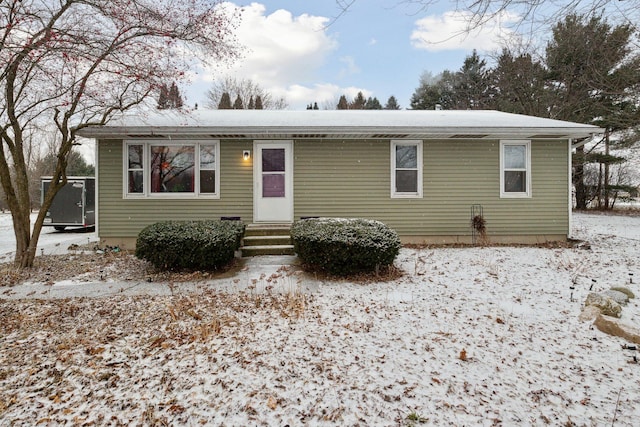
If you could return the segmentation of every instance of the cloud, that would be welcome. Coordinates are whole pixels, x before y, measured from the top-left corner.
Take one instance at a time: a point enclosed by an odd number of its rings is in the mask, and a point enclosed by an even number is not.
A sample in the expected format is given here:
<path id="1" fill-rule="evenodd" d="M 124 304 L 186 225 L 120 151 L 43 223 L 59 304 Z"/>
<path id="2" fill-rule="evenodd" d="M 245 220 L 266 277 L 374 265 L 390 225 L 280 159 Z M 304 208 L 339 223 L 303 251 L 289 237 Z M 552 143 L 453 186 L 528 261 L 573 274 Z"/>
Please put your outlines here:
<path id="1" fill-rule="evenodd" d="M 316 70 L 323 65 L 328 55 L 336 49 L 338 45 L 335 39 L 327 34 L 326 26 L 331 18 L 306 14 L 294 16 L 288 11 L 281 9 L 267 15 L 265 6 L 259 3 L 252 3 L 242 8 L 241 21 L 235 33 L 239 42 L 243 47 L 242 58 L 227 70 L 210 70 L 209 79 L 215 78 L 217 73 L 234 75 L 240 77 L 250 78 L 265 88 L 275 85 L 285 85 L 292 81 L 310 80 Z M 229 2 L 226 7 L 237 7 Z"/>
<path id="2" fill-rule="evenodd" d="M 331 18 L 306 14 L 294 16 L 291 12 L 281 9 L 267 15 L 265 5 L 255 2 L 242 7 L 241 20 L 235 32 L 236 39 L 243 47 L 242 58 L 230 66 L 225 67 L 217 66 L 188 75 L 196 87 L 205 87 L 215 80 L 229 75 L 240 78 L 248 78 L 273 94 L 275 98 L 284 97 L 291 108 L 300 108 L 311 102 L 327 98 L 340 89 L 329 84 L 319 84 L 304 86 L 305 82 L 317 81 L 317 74 L 328 58 L 338 47 L 336 39 L 328 34 L 327 27 Z M 346 65 L 345 72 L 351 73 L 359 71 L 353 62 L 343 58 Z M 227 2 L 222 7 L 237 8 L 235 4 Z"/>
<path id="3" fill-rule="evenodd" d="M 345 77 L 349 75 L 357 74 L 362 70 L 356 65 L 355 60 L 352 56 L 343 56 L 338 60 L 345 65 L 339 72 L 339 77 L 341 78 Z"/>
<path id="4" fill-rule="evenodd" d="M 476 49 L 480 51 L 489 51 L 494 50 L 504 45 L 505 40 L 517 37 L 516 33 L 507 27 L 512 24 L 520 21 L 519 16 L 508 12 L 502 12 L 478 28 L 468 31 L 468 26 L 473 16 L 472 12 L 460 11 L 453 11 L 438 15 L 430 15 L 415 22 L 416 27 L 410 36 L 411 44 L 416 48 L 434 52 L 450 50 L 467 50 Z"/>

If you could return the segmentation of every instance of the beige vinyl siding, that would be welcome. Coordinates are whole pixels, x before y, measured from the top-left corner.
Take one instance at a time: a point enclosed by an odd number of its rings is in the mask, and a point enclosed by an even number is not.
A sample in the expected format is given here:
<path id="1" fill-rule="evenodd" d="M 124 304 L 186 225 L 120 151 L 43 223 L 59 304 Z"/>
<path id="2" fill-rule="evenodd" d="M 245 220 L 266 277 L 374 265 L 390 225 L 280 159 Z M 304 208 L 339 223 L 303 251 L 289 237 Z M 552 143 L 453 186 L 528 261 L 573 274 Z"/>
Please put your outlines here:
<path id="1" fill-rule="evenodd" d="M 419 199 L 391 199 L 390 194 L 390 141 L 295 141 L 295 218 L 303 216 L 335 216 L 372 218 L 385 222 L 404 236 L 470 236 L 471 205 L 482 204 L 489 236 L 513 235 L 568 235 L 568 147 L 565 141 L 532 141 L 532 197 L 523 199 L 500 199 L 499 141 L 424 141 L 423 147 L 423 197 Z"/>
<path id="2" fill-rule="evenodd" d="M 222 216 L 240 216 L 244 222 L 252 223 L 253 201 L 252 161 L 243 161 L 242 156 L 243 150 L 252 150 L 252 141 L 220 141 L 220 199 L 198 198 L 188 199 L 166 199 L 148 198 L 136 199 L 123 197 L 123 140 L 98 141 L 98 182 L 99 234 L 101 238 L 116 238 L 135 237 L 146 225 L 165 220 L 183 220 L 218 219 Z"/>
<path id="3" fill-rule="evenodd" d="M 401 236 L 436 236 L 461 236 L 462 242 L 470 238 L 471 205 L 478 204 L 483 206 L 489 238 L 498 242 L 501 236 L 567 236 L 569 224 L 568 141 L 535 141 L 531 142 L 532 198 L 500 198 L 500 140 L 423 140 L 423 198 L 391 198 L 390 140 L 295 140 L 294 145 L 294 219 L 307 216 L 360 217 L 380 220 L 397 230 Z M 144 226 L 160 220 L 218 218 L 222 216 L 240 216 L 245 223 L 253 222 L 253 140 L 222 140 L 220 147 L 220 199 L 124 199 L 123 194 L 123 144 L 121 140 L 109 140 L 98 143 L 99 233 L 101 238 L 134 238 Z M 252 160 L 247 162 L 242 160 L 242 150 L 252 150 Z"/>

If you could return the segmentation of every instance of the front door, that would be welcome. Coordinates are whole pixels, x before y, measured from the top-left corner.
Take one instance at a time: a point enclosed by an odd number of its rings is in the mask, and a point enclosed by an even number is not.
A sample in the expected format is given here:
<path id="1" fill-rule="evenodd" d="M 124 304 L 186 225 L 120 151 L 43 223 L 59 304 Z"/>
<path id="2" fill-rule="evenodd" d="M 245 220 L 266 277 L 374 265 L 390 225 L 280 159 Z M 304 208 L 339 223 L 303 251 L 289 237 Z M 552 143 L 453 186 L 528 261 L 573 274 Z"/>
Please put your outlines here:
<path id="1" fill-rule="evenodd" d="M 276 223 L 293 221 L 293 146 L 292 141 L 254 141 L 254 222 L 272 222 Z"/>

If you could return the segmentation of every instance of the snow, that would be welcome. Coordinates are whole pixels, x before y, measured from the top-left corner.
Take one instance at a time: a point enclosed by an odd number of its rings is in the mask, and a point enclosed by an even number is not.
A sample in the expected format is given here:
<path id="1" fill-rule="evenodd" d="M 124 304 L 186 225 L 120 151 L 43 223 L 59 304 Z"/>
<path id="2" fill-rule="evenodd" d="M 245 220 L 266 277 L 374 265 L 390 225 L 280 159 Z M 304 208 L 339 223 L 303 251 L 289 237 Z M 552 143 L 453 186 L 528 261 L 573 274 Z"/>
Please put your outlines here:
<path id="1" fill-rule="evenodd" d="M 37 254 L 53 255 L 66 253 L 69 246 L 73 244 L 84 245 L 98 240 L 96 233 L 92 231 L 70 228 L 61 232 L 56 231 L 51 227 L 43 227 L 38 241 Z M 15 255 L 15 236 L 13 232 L 13 225 L 10 213 L 9 212 L 0 213 L 0 263 L 5 262 L 12 261 Z M 37 213 L 31 213 L 31 225 L 36 220 Z"/>
<path id="2" fill-rule="evenodd" d="M 487 110 L 403 110 L 399 111 L 385 110 L 324 110 L 296 111 L 274 110 L 209 110 L 203 109 L 186 112 L 174 111 L 149 112 L 136 114 L 127 114 L 105 126 L 89 128 L 82 131 L 82 136 L 92 137 L 113 134 L 142 132 L 144 128 L 164 129 L 165 134 L 169 128 L 197 128 L 223 130 L 229 133 L 241 133 L 250 132 L 254 129 L 294 129 L 297 134 L 323 129 L 329 132 L 353 132 L 357 134 L 371 130 L 388 133 L 420 129 L 427 133 L 454 132 L 473 130 L 474 133 L 497 132 L 497 130 L 518 130 L 530 134 L 568 134 L 577 137 L 597 133 L 602 130 L 595 126 L 544 118 Z"/>
<path id="3" fill-rule="evenodd" d="M 368 425 L 507 425 L 636 426 L 640 417 L 640 365 L 632 362 L 639 352 L 623 348 L 624 340 L 604 334 L 577 318 L 590 288 L 597 291 L 624 284 L 640 296 L 638 258 L 640 254 L 640 217 L 587 214 L 575 214 L 573 236 L 591 244 L 577 248 L 495 247 L 402 249 L 396 263 L 406 274 L 390 282 L 359 283 L 323 280 L 301 273 L 291 265 L 273 271 L 248 270 L 237 274 L 235 292 L 226 280 L 223 292 L 215 281 L 164 295 L 139 295 L 41 300 L 0 300 L 0 424 L 197 425 Z M 624 307 L 622 320 L 631 325 L 640 326 L 639 297 Z M 82 288 L 66 281 L 68 289 Z M 296 285 L 312 291 L 295 291 Z M 282 293 L 268 290 L 281 287 Z"/>

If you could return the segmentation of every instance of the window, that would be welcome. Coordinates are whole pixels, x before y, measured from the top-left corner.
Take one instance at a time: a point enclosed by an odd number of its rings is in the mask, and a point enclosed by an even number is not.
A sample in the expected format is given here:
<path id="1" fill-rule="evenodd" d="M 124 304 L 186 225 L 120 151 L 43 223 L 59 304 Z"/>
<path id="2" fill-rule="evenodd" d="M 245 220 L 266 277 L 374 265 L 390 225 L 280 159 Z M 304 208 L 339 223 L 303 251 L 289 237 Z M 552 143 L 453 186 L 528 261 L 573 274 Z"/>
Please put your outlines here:
<path id="1" fill-rule="evenodd" d="M 217 161 L 219 157 L 219 146 L 217 142 L 185 143 L 172 143 L 151 141 L 146 143 L 126 143 L 126 160 L 125 195 L 129 197 L 151 197 L 218 196 L 219 180 Z"/>
<path id="2" fill-rule="evenodd" d="M 127 193 L 134 194 L 139 194 L 143 193 L 143 178 L 144 180 L 143 168 L 144 146 L 140 144 L 131 144 L 127 146 L 128 157 L 127 176 L 126 182 L 128 186 Z"/>
<path id="3" fill-rule="evenodd" d="M 531 177 L 530 152 L 531 150 L 530 141 L 501 141 L 500 161 L 501 175 L 500 179 L 501 191 L 501 197 L 531 197 Z"/>
<path id="4" fill-rule="evenodd" d="M 422 141 L 391 141 L 391 197 L 422 197 Z"/>

